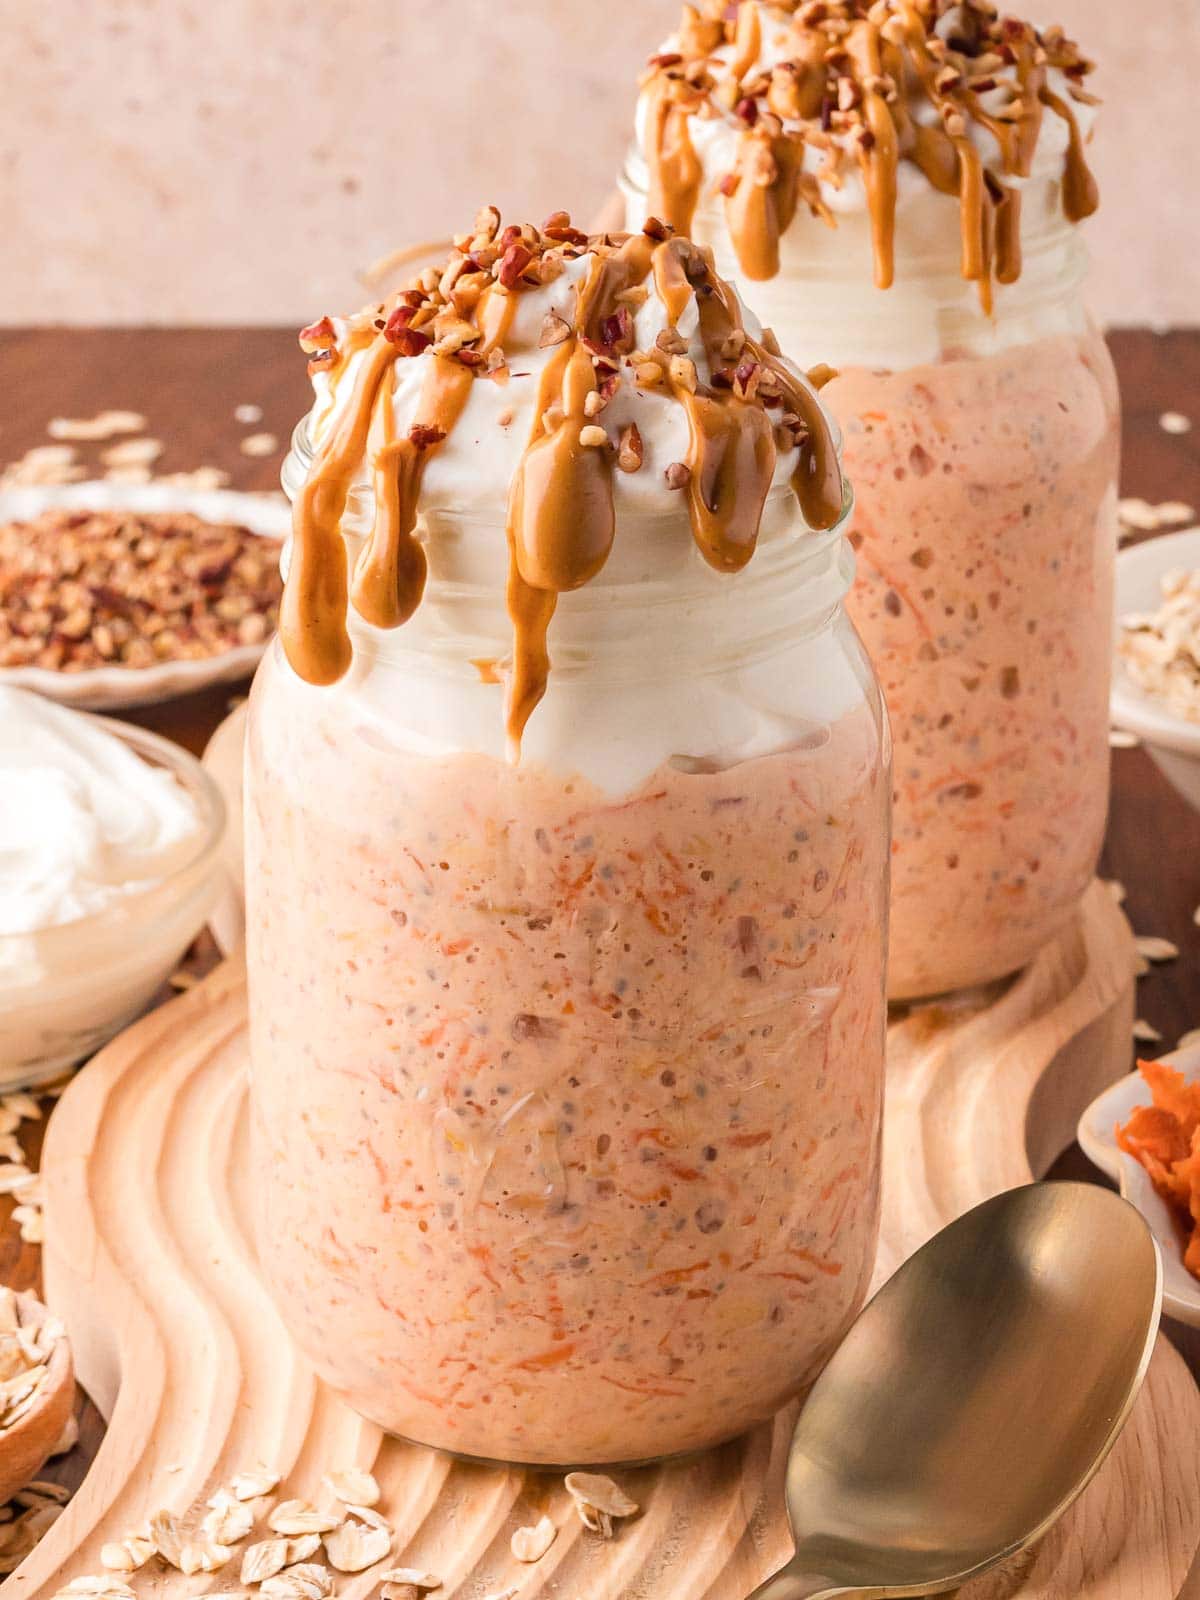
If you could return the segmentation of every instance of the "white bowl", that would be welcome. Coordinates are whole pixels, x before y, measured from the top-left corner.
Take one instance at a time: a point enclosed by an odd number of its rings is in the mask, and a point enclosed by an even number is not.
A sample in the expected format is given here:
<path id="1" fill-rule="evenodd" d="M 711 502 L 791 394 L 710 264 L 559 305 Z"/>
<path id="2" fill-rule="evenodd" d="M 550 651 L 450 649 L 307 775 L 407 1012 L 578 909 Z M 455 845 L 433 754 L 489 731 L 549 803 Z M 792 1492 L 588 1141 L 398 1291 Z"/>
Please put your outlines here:
<path id="1" fill-rule="evenodd" d="M 148 731 L 106 719 L 101 725 L 147 763 L 170 772 L 195 803 L 198 825 L 194 848 L 166 877 L 143 885 L 90 914 L 34 934 L 0 934 L 0 1093 L 51 1082 L 98 1048 L 146 1008 L 207 921 L 223 884 L 220 851 L 226 824 L 226 810 L 220 790 L 203 766 L 184 749 Z"/>
<path id="2" fill-rule="evenodd" d="M 0 522 L 27 521 L 50 509 L 123 510 L 138 512 L 189 512 L 210 522 L 238 524 L 279 545 L 290 531 L 290 509 L 279 497 L 222 490 L 190 490 L 171 484 L 122 485 L 97 480 L 64 486 L 22 487 L 0 491 Z M 231 648 L 207 659 L 167 662 L 144 668 L 108 666 L 72 673 L 33 667 L 0 668 L 0 682 L 27 689 L 78 709 L 107 711 L 161 702 L 217 684 L 240 681 L 252 674 L 265 648 L 265 643 Z"/>
<path id="3" fill-rule="evenodd" d="M 1175 715 L 1132 682 L 1119 655 L 1115 662 L 1110 714 L 1115 725 L 1138 735 L 1153 760 L 1175 788 L 1195 808 L 1200 811 L 1200 725 Z M 1118 619 L 1131 613 L 1157 610 L 1162 601 L 1161 580 L 1171 569 L 1200 569 L 1200 527 L 1146 540 L 1119 552 L 1116 565 L 1116 605 Z"/>
<path id="4" fill-rule="evenodd" d="M 1078 1142 L 1089 1159 L 1119 1185 L 1121 1194 L 1142 1214 L 1158 1242 L 1163 1261 L 1164 1313 L 1181 1322 L 1200 1328 L 1200 1282 L 1183 1266 L 1183 1234 L 1172 1210 L 1157 1193 L 1142 1164 L 1117 1146 L 1115 1128 L 1125 1123 L 1135 1107 L 1152 1104 L 1150 1089 L 1139 1073 L 1133 1073 L 1112 1086 L 1094 1101 L 1084 1113 L 1078 1125 Z M 1158 1059 L 1182 1072 L 1189 1083 L 1200 1078 L 1200 1045 Z"/>

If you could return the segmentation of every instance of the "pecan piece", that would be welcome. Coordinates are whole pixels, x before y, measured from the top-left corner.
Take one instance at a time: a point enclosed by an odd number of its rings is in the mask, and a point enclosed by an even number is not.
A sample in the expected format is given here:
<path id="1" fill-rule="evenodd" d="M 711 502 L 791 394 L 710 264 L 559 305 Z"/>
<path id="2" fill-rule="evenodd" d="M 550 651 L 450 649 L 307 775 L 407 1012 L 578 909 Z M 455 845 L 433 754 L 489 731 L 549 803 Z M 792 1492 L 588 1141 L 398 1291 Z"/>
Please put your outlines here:
<path id="1" fill-rule="evenodd" d="M 635 423 L 630 423 L 620 432 L 617 459 L 618 468 L 627 473 L 633 473 L 641 468 L 644 458 L 644 447 L 640 433 Z"/>
<path id="2" fill-rule="evenodd" d="M 500 286 L 510 291 L 515 288 L 521 276 L 533 260 L 533 252 L 523 244 L 515 241 L 507 247 L 501 259 L 497 275 Z"/>
<path id="3" fill-rule="evenodd" d="M 556 310 L 550 309 L 547 313 L 543 323 L 538 342 L 539 348 L 549 348 L 561 344 L 571 337 L 572 331 L 571 326 Z"/>

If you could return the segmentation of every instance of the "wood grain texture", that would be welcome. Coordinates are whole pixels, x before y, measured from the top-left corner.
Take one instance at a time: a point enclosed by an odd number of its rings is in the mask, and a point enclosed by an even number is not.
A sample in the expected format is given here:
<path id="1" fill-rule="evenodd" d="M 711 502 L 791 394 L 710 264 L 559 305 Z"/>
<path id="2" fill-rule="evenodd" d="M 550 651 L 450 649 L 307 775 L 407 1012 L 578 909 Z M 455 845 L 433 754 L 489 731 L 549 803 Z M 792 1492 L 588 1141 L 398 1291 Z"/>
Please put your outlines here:
<path id="1" fill-rule="evenodd" d="M 198 988 L 144 1019 L 101 1054 L 65 1096 L 49 1132 L 46 1277 L 49 1302 L 69 1322 L 81 1377 L 110 1423 L 92 1471 L 62 1519 L 4 1590 L 4 1598 L 46 1596 L 69 1578 L 96 1569 L 100 1542 L 129 1530 L 160 1504 L 182 1512 L 238 1469 L 262 1461 L 286 1471 L 288 1494 L 316 1495 L 324 1471 L 349 1464 L 372 1465 L 397 1531 L 397 1559 L 441 1574 L 447 1596 L 477 1597 L 518 1583 L 521 1597 L 585 1595 L 595 1600 L 739 1600 L 788 1554 L 780 1483 L 791 1414 L 703 1457 L 620 1475 L 644 1510 L 608 1545 L 578 1527 L 557 1477 L 461 1463 L 381 1436 L 314 1379 L 290 1346 L 257 1275 L 247 1223 L 254 1186 L 246 1142 L 244 973 L 230 961 Z M 1094 888 L 1076 925 L 1016 982 L 951 1006 L 915 1008 L 892 1026 L 881 1275 L 952 1216 L 996 1190 L 1028 1179 L 1043 1151 L 1060 1148 L 1095 1084 L 1122 1071 L 1131 1004 L 1129 931 L 1108 895 Z M 1134 1417 L 1109 1462 L 1071 1514 L 1021 1566 L 970 1588 L 970 1599 L 1173 1600 L 1200 1544 L 1200 1462 L 1192 1445 L 1200 1422 L 1200 1396 L 1177 1354 L 1162 1342 Z M 517 1567 L 507 1549 L 511 1530 L 547 1511 L 562 1529 L 548 1556 L 534 1567 Z M 152 1580 L 155 1595 L 173 1596 L 229 1587 L 229 1577 L 192 1581 L 167 1573 Z M 343 1600 L 358 1600 L 372 1588 L 370 1574 L 340 1582 Z"/>

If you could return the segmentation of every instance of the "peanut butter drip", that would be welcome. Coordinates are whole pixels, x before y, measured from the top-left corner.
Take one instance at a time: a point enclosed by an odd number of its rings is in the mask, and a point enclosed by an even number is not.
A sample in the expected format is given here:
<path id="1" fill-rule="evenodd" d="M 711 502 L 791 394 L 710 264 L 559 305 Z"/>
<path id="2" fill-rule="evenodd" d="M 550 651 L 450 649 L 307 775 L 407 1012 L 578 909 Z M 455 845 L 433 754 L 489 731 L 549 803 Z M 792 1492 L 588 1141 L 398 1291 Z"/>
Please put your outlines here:
<path id="1" fill-rule="evenodd" d="M 663 491 L 682 490 L 697 549 L 717 571 L 735 572 L 752 556 L 780 448 L 797 451 L 798 465 L 792 481 L 808 523 L 825 530 L 842 512 L 842 477 L 828 423 L 814 393 L 765 345 L 746 336 L 736 295 L 714 272 L 710 255 L 654 220 L 639 234 L 588 238 L 557 213 L 543 228 L 500 229 L 490 207 L 444 268 L 432 269 L 391 303 L 360 314 L 340 336 L 327 318 L 301 335 L 335 388 L 336 423 L 319 449 L 295 508 L 293 555 L 284 602 L 283 644 L 293 668 L 312 683 L 333 683 L 350 665 L 348 608 L 381 629 L 403 625 L 419 606 L 428 572 L 424 548 L 417 536 L 424 467 L 460 421 L 477 381 L 509 382 L 504 344 L 519 296 L 561 275 L 567 261 L 585 255 L 571 320 L 547 310 L 540 345 L 550 351 L 539 379 L 531 429 L 510 482 L 506 529 L 509 554 L 507 604 L 514 630 L 505 719 L 513 758 L 550 670 L 548 634 L 560 595 L 589 583 L 604 568 L 616 535 L 614 473 L 642 470 L 642 442 L 631 425 L 612 440 L 603 427 L 603 412 L 622 383 L 633 382 L 685 407 L 690 435 L 686 461 L 670 464 Z M 347 564 L 340 526 L 353 487 L 369 472 L 374 490 L 375 518 L 347 591 Z M 396 437 L 395 392 L 400 362 L 424 358 L 415 422 L 404 437 Z M 654 285 L 668 325 L 651 351 L 635 351 L 634 314 Z M 694 361 L 678 328 L 696 304 L 702 353 Z M 345 409 L 336 408 L 337 390 L 350 384 Z"/>
<path id="2" fill-rule="evenodd" d="M 703 170 L 693 146 L 689 129 L 689 116 L 700 103 L 685 90 L 681 93 L 672 79 L 664 76 L 657 79 L 652 89 L 649 119 L 649 211 L 681 234 L 690 232 L 701 189 Z"/>
<path id="3" fill-rule="evenodd" d="M 847 160 L 861 169 L 872 231 L 875 283 L 882 289 L 893 284 L 898 163 L 911 161 L 937 191 L 958 197 L 961 219 L 961 270 L 990 312 L 993 282 L 1012 283 L 1020 275 L 1020 194 L 1010 180 L 1029 177 L 1045 108 L 1066 122 L 1069 142 L 1062 179 L 1063 212 L 1073 223 L 1091 214 L 1099 204 L 1074 110 L 1046 84 L 1050 67 L 1063 73 L 1069 98 L 1094 104 L 1082 81 L 1092 68 L 1060 29 L 1039 30 L 1014 18 L 1001 18 L 988 0 L 771 0 L 740 0 L 731 17 L 721 0 L 685 5 L 677 52 L 652 58 L 646 84 L 652 112 L 647 129 L 652 208 L 686 228 L 692 220 L 701 186 L 687 124 L 690 118 L 732 117 L 742 129 L 734 169 L 719 180 L 727 228 L 742 271 L 753 280 L 772 277 L 779 271 L 779 241 L 802 204 L 830 225 L 836 221 L 821 195 L 820 180 L 839 186 Z M 787 58 L 766 68 L 759 65 L 763 19 L 792 12 Z M 998 165 L 986 165 L 970 134 L 971 123 L 993 135 L 1000 151 Z M 820 156 L 819 170 L 804 167 L 809 149 Z M 685 178 L 679 151 L 690 153 Z"/>

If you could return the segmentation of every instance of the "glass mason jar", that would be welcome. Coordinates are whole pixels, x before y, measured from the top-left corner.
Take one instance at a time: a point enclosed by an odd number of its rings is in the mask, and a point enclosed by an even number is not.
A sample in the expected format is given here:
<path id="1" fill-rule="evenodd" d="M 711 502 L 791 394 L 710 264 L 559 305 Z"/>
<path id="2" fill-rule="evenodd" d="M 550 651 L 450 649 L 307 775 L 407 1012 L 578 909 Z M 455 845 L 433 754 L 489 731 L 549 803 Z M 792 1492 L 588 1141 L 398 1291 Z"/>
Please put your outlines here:
<path id="1" fill-rule="evenodd" d="M 884 1042 L 889 740 L 877 684 L 842 604 L 854 567 L 842 524 L 825 535 L 803 529 L 791 494 L 772 493 L 756 558 L 739 576 L 716 575 L 695 552 L 685 517 L 625 521 L 601 578 L 559 601 L 548 692 L 529 723 L 519 765 L 505 761 L 502 691 L 491 663 L 508 652 L 502 525 L 429 514 L 430 581 L 421 608 L 404 628 L 385 634 L 352 617 L 355 665 L 333 689 L 301 682 L 275 645 L 262 665 L 251 699 L 246 800 L 248 933 L 262 1262 L 288 1326 L 319 1372 L 359 1411 L 396 1435 L 470 1456 L 558 1466 L 655 1458 L 710 1445 L 768 1417 L 827 1360 L 862 1302 L 876 1251 Z M 284 480 L 294 491 L 309 452 L 303 423 Z M 345 526 L 353 548 L 370 514 L 359 497 Z"/>
<path id="2" fill-rule="evenodd" d="M 1109 764 L 1108 723 L 1119 440 L 1117 381 L 1105 343 L 1082 306 L 1087 249 L 1063 214 L 1057 181 L 1029 181 L 1023 190 L 1022 271 L 1016 283 L 995 285 L 993 314 L 981 311 L 978 287 L 960 277 L 959 204 L 919 181 L 902 186 L 893 288 L 875 289 L 870 225 L 865 211 L 840 211 L 833 229 L 801 212 L 781 240 L 779 275 L 753 286 L 756 311 L 793 361 L 830 363 L 840 374 L 821 393 L 845 433 L 845 467 L 855 487 L 858 576 L 848 605 L 873 661 L 887 700 L 896 748 L 889 997 L 916 998 L 1000 978 L 1025 965 L 1068 921 L 1096 867 L 1106 820 Z M 719 273 L 740 274 L 719 200 L 698 211 L 692 237 L 713 247 Z M 622 182 L 632 226 L 646 214 L 646 166 L 635 152 Z"/>

